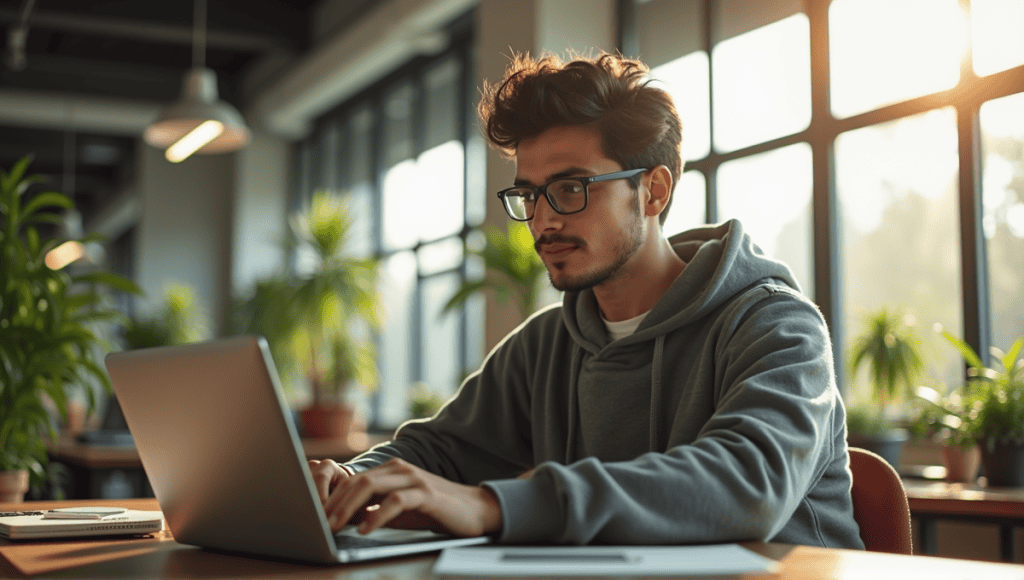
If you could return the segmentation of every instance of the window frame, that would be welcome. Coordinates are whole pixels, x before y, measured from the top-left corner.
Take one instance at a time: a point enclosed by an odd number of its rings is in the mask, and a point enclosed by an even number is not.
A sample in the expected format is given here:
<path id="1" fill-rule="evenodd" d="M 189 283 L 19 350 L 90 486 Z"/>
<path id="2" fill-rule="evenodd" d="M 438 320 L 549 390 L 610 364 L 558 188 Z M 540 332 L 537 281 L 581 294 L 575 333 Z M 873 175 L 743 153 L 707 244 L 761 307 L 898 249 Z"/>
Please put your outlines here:
<path id="1" fill-rule="evenodd" d="M 1024 92 L 1024 65 L 980 77 L 974 72 L 972 48 L 969 41 L 961 66 L 960 82 L 951 89 L 910 99 L 844 118 L 837 118 L 832 114 L 830 101 L 829 0 L 804 0 L 804 10 L 810 26 L 811 82 L 811 123 L 803 131 L 724 153 L 712 148 L 706 157 L 686 162 L 686 171 L 699 170 L 705 177 L 707 222 L 718 222 L 716 174 L 722 164 L 802 142 L 809 143 L 812 153 L 812 196 L 814 291 L 813 299 L 821 311 L 830 330 L 835 361 L 844 361 L 842 278 L 834 160 L 834 142 L 844 132 L 897 120 L 948 106 L 955 107 L 957 121 L 959 168 L 958 188 L 959 204 L 959 238 L 961 269 L 963 339 L 978 352 L 989 352 L 991 332 L 986 248 L 982 225 L 980 121 L 979 112 L 982 104 L 993 99 Z M 638 57 L 640 43 L 635 0 L 617 0 L 616 11 L 619 15 L 618 48 L 626 56 Z M 701 0 L 703 49 L 710 56 L 715 44 L 716 0 Z M 845 373 L 837 372 L 837 382 L 845 393 Z M 970 0 L 959 0 L 966 13 L 970 15 Z M 709 109 L 713 118 L 713 97 L 709 90 Z M 709 70 L 709 86 L 713 88 L 713 65 Z M 714 126 L 712 122 L 710 141 L 714 144 Z"/>

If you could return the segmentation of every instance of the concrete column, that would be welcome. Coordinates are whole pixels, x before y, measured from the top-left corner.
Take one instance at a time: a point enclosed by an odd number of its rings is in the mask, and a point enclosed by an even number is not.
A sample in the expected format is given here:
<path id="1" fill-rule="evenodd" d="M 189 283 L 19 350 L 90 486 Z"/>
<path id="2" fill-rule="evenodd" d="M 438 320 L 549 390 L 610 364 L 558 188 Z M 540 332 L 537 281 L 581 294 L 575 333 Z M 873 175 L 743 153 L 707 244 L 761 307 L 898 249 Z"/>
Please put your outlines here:
<path id="1" fill-rule="evenodd" d="M 286 261 L 282 245 L 286 235 L 289 177 L 291 173 L 289 141 L 257 130 L 250 145 L 236 154 L 236 171 L 231 254 L 231 291 L 234 296 L 245 296 L 258 280 L 281 272 Z"/>
<path id="2" fill-rule="evenodd" d="M 161 151 L 146 146 L 141 153 L 138 187 L 140 211 L 136 242 L 135 267 L 137 282 L 146 294 L 140 304 L 143 311 L 151 311 L 161 304 L 167 285 L 177 283 L 190 285 L 199 304 L 208 314 L 211 334 L 217 335 L 221 327 L 230 287 L 231 228 L 235 181 L 235 154 L 203 156 L 197 155 L 175 165 L 165 160 Z"/>

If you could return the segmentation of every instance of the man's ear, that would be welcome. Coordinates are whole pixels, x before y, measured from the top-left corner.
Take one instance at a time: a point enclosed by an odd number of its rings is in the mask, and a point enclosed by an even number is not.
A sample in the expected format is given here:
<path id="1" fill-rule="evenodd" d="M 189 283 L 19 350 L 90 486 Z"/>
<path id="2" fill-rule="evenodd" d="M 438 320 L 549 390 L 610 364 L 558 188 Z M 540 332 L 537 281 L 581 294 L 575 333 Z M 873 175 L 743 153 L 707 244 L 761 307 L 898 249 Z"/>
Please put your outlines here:
<path id="1" fill-rule="evenodd" d="M 645 215 L 649 217 L 660 215 L 667 205 L 671 197 L 673 181 L 671 173 L 667 166 L 663 165 L 659 165 L 649 171 L 644 181 L 647 186 L 647 193 L 644 206 Z"/>

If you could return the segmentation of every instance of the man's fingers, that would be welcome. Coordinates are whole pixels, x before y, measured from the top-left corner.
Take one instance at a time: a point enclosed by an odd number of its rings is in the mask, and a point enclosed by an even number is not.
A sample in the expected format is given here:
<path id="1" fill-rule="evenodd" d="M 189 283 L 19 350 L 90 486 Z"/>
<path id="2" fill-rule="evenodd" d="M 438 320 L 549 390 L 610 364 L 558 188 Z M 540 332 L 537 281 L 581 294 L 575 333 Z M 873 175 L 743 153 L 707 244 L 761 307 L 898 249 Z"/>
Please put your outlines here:
<path id="1" fill-rule="evenodd" d="M 322 504 L 326 504 L 332 490 L 340 480 L 348 477 L 348 472 L 334 461 L 329 459 L 324 460 L 309 460 L 308 464 L 314 483 Z"/>
<path id="2" fill-rule="evenodd" d="M 368 504 L 372 504 L 372 500 L 388 494 L 393 491 L 409 487 L 411 483 L 408 476 L 404 474 L 394 474 L 384 470 L 370 470 L 347 480 L 343 485 L 337 486 L 325 506 L 332 529 L 336 530 L 350 521 L 359 511 L 364 509 Z"/>
<path id="3" fill-rule="evenodd" d="M 413 488 L 397 490 L 388 494 L 376 509 L 365 512 L 363 520 L 357 529 L 361 533 L 366 534 L 387 524 L 397 517 L 406 512 L 418 508 L 423 501 L 425 495 L 421 490 Z"/>

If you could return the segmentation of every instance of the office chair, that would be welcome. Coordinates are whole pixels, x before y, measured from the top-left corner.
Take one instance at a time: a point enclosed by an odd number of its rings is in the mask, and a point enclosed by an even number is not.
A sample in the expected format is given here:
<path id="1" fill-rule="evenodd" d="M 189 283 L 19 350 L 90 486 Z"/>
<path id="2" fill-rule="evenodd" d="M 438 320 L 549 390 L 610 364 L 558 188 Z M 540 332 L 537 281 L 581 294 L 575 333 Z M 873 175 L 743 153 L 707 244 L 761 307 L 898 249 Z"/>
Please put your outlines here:
<path id="1" fill-rule="evenodd" d="M 860 535 L 867 550 L 900 554 L 912 554 L 911 523 L 908 501 L 900 477 L 894 468 L 880 456 L 864 449 L 850 447 L 849 451 L 852 476 L 852 497 L 854 516 L 860 528 Z"/>

